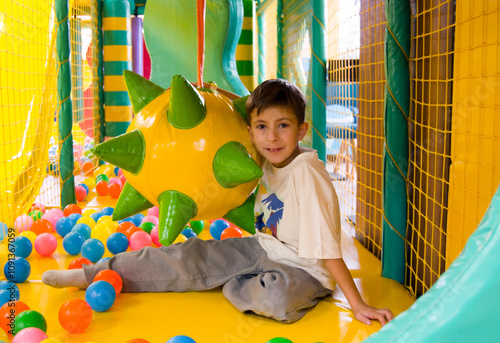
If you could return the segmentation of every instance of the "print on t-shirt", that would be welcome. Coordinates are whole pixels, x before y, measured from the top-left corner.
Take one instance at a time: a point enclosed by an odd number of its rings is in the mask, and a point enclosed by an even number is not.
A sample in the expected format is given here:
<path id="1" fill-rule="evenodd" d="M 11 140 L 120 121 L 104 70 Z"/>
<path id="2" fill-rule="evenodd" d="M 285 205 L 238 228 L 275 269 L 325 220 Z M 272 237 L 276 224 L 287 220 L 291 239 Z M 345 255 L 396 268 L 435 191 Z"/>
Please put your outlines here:
<path id="1" fill-rule="evenodd" d="M 270 229 L 273 235 L 273 236 L 277 237 L 277 232 L 278 226 L 283 216 L 284 203 L 275 193 L 267 194 L 267 188 L 262 182 L 259 190 L 261 194 L 263 213 L 256 216 L 256 228 L 260 228 L 264 226 Z"/>

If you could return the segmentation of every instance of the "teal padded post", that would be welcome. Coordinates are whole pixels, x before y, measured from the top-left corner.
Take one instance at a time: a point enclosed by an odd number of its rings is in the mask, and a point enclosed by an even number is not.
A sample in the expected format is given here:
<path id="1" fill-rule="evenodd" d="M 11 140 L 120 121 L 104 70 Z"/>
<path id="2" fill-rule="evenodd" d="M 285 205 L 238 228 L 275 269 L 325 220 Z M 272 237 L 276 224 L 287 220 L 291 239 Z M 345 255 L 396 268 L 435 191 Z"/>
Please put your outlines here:
<path id="1" fill-rule="evenodd" d="M 406 184 L 408 164 L 408 135 L 407 122 L 410 100 L 409 57 L 411 37 L 410 27 L 411 21 L 411 12 L 409 0 L 387 0 L 385 6 L 387 25 L 386 24 L 385 53 L 384 63 L 386 78 L 386 84 L 384 104 L 384 133 L 385 139 L 383 161 L 383 204 L 382 255 L 382 276 L 393 279 L 404 284 L 406 263 L 405 254 L 405 242 L 407 219 L 407 201 Z"/>

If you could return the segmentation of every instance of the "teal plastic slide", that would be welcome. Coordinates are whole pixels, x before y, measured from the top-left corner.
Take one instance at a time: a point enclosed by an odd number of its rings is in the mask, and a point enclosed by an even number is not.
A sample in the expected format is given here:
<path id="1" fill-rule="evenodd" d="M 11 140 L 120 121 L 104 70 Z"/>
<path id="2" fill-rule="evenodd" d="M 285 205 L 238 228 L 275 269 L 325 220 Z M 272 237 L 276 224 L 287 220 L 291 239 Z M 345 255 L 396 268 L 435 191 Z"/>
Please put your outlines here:
<path id="1" fill-rule="evenodd" d="M 461 254 L 441 276 L 435 284 L 408 309 L 379 331 L 367 338 L 364 342 L 370 343 L 387 342 L 438 342 L 442 343 L 479 342 L 500 342 L 500 328 L 497 322 L 500 304 L 500 186 L 494 195 L 487 211 L 476 230 L 469 238 Z"/>
<path id="2" fill-rule="evenodd" d="M 144 15 L 144 34 L 147 48 L 151 58 L 151 81 L 164 88 L 169 88 L 173 76 L 180 74 L 192 82 L 197 82 L 197 33 L 196 0 L 147 0 Z M 205 44 L 204 81 L 214 81 L 221 88 L 242 96 L 250 94 L 241 81 L 237 72 L 235 54 L 237 43 L 241 32 L 243 19 L 243 2 L 236 0 L 207 0 L 206 5 L 205 32 Z"/>

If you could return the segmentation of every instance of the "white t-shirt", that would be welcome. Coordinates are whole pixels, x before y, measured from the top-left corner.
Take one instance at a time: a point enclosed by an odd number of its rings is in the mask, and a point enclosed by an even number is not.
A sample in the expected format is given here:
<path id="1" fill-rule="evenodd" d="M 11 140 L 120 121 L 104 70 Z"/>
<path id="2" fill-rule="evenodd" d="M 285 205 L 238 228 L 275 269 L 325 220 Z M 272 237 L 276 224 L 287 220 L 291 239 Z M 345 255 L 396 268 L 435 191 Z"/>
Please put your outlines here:
<path id="1" fill-rule="evenodd" d="M 335 284 L 321 259 L 334 259 L 342 257 L 340 243 L 341 229 L 338 199 L 329 175 L 314 149 L 302 148 L 303 152 L 296 157 L 291 163 L 282 168 L 276 168 L 266 160 L 263 165 L 263 176 L 257 194 L 255 205 L 256 227 L 267 231 L 266 227 L 271 231 L 272 235 L 257 231 L 256 236 L 261 245 L 267 253 L 269 258 L 278 262 L 303 269 L 312 275 L 325 287 L 333 290 Z"/>

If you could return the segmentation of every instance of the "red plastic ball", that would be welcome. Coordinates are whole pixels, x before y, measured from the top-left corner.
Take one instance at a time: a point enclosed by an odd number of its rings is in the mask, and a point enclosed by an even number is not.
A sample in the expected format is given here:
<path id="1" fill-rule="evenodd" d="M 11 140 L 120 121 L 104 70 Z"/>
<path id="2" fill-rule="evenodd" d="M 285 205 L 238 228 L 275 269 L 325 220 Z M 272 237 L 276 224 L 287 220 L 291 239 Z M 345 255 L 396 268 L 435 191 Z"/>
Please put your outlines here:
<path id="1" fill-rule="evenodd" d="M 82 265 L 84 264 L 88 265 L 92 265 L 92 262 L 88 259 L 83 257 L 79 257 L 70 262 L 69 266 L 68 264 L 68 269 L 82 269 Z"/>
<path id="2" fill-rule="evenodd" d="M 132 339 L 126 342 L 127 343 L 150 343 L 150 342 L 144 339 L 139 338 L 136 338 Z"/>
<path id="3" fill-rule="evenodd" d="M 74 334 L 76 333 L 80 333 L 86 330 L 91 323 L 93 318 L 93 312 L 91 307 L 84 299 L 75 298 L 65 302 L 60 308 L 58 315 L 59 321 L 62 327 L 70 333 Z"/>
<path id="4" fill-rule="evenodd" d="M 111 183 L 110 185 L 109 183 L 108 190 L 109 194 L 113 199 L 117 199 L 121 193 L 122 189 L 122 188 L 121 184 L 115 183 Z"/>
<path id="5" fill-rule="evenodd" d="M 108 195 L 109 192 L 108 187 L 108 182 L 104 180 L 100 180 L 96 185 L 96 191 L 100 196 L 104 196 Z"/>
<path id="6" fill-rule="evenodd" d="M 87 194 L 86 190 L 83 186 L 79 185 L 78 184 L 75 188 L 75 192 L 76 200 L 79 202 L 83 201 L 86 198 Z"/>
<path id="7" fill-rule="evenodd" d="M 94 166 L 92 162 L 87 162 L 83 164 L 83 170 L 86 176 L 91 176 L 93 174 L 93 170 Z"/>
<path id="8" fill-rule="evenodd" d="M 96 274 L 93 280 L 93 282 L 99 281 L 100 280 L 109 282 L 112 285 L 118 295 L 121 292 L 123 284 L 122 279 L 119 274 L 115 271 L 110 269 L 105 269 Z"/>
<path id="9" fill-rule="evenodd" d="M 33 224 L 31 228 L 31 231 L 35 233 L 37 235 L 39 235 L 43 233 L 52 233 L 53 231 L 53 227 L 50 221 L 46 219 L 37 219 Z"/>
<path id="10" fill-rule="evenodd" d="M 224 229 L 221 234 L 221 240 L 223 240 L 227 238 L 234 238 L 243 237 L 242 231 L 235 227 L 229 227 L 225 229 Z"/>
<path id="11" fill-rule="evenodd" d="M 64 214 L 67 218 L 70 215 L 75 213 L 82 214 L 82 210 L 81 209 L 78 205 L 74 204 L 68 204 L 64 209 Z"/>
<path id="12" fill-rule="evenodd" d="M 0 328 L 7 332 L 13 329 L 10 326 L 12 316 L 16 316 L 23 311 L 30 310 L 30 307 L 22 301 L 11 301 L 13 302 L 8 302 L 4 304 L 4 305 L 0 307 Z"/>

